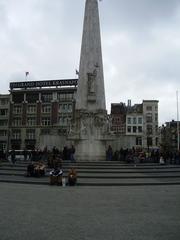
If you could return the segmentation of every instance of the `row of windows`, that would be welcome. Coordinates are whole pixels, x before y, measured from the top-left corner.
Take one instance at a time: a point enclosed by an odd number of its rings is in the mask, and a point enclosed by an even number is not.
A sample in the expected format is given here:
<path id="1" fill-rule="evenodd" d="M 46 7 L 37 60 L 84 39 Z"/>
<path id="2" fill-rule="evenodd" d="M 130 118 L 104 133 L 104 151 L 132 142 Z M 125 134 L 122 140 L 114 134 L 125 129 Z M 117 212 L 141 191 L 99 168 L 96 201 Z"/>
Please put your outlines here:
<path id="1" fill-rule="evenodd" d="M 72 110 L 72 104 L 64 103 L 66 104 L 59 104 L 59 111 L 62 111 L 60 112 L 64 111 L 64 112 L 66 111 L 71 112 Z M 27 112 L 30 113 L 36 113 L 37 109 L 38 108 L 34 105 L 29 105 L 27 108 Z M 51 111 L 51 105 L 42 105 L 42 112 L 45 113 L 50 113 Z M 13 111 L 14 114 L 21 114 L 22 112 L 22 106 L 14 106 Z M 1 111 L 0 114 L 1 116 Z"/>
<path id="2" fill-rule="evenodd" d="M 8 105 L 9 103 L 9 98 L 2 98 L 4 99 L 0 99 L 0 105 Z"/>
<path id="3" fill-rule="evenodd" d="M 128 126 L 127 128 L 127 132 L 130 133 L 142 133 L 142 126 L 137 126 L 139 127 L 135 126 Z"/>
<path id="4" fill-rule="evenodd" d="M 0 136 L 2 137 L 7 136 L 7 130 L 0 130 Z"/>
<path id="5" fill-rule="evenodd" d="M 143 120 L 142 121 L 142 117 L 128 117 L 127 119 L 127 123 L 130 124 L 142 124 Z"/>
<path id="6" fill-rule="evenodd" d="M 141 117 L 128 117 L 127 119 L 127 123 L 130 124 L 142 124 L 143 122 L 143 118 Z M 152 123 L 153 121 L 153 114 L 151 113 L 147 113 L 146 116 L 146 122 L 148 123 Z M 156 112 L 154 116 L 154 121 L 157 122 L 158 120 L 158 115 Z"/>
<path id="7" fill-rule="evenodd" d="M 112 126 L 111 129 L 111 131 L 113 131 L 117 133 L 125 133 L 125 127 L 116 126 Z"/>
<path id="8" fill-rule="evenodd" d="M 153 106 L 146 106 L 146 111 L 153 111 Z M 158 111 L 158 106 L 154 106 L 154 110 L 157 111 Z"/>
<path id="9" fill-rule="evenodd" d="M 146 122 L 148 123 L 152 123 L 153 121 L 153 117 L 152 113 L 147 113 L 146 116 Z M 154 116 L 154 121 L 157 122 L 158 120 L 158 115 L 156 112 Z"/>
<path id="10" fill-rule="evenodd" d="M 0 116 L 7 116 L 8 114 L 8 109 L 0 109 Z"/>
<path id="11" fill-rule="evenodd" d="M 130 133 L 142 133 L 142 126 L 127 126 L 127 132 Z M 147 125 L 146 129 L 146 133 L 149 134 L 153 134 L 153 126 L 151 125 Z M 155 130 L 157 134 L 158 132 L 158 126 L 155 126 Z"/>
<path id="12" fill-rule="evenodd" d="M 8 126 L 8 120 L 0 120 L 0 126 Z"/>
<path id="13" fill-rule="evenodd" d="M 29 139 L 35 139 L 36 134 L 35 129 L 26 129 L 26 138 Z M 12 138 L 15 139 L 21 139 L 21 130 L 17 129 L 19 130 L 13 130 L 12 133 Z"/>
<path id="14" fill-rule="evenodd" d="M 36 138 L 36 130 L 34 129 L 26 129 L 26 139 L 33 140 Z M 16 129 L 12 131 L 12 139 L 21 139 L 21 131 L 20 129 Z M 41 129 L 41 134 L 50 134 L 50 129 Z M 58 132 L 61 136 L 62 132 L 63 134 L 66 133 L 67 130 L 65 129 L 59 129 Z"/>
<path id="15" fill-rule="evenodd" d="M 62 125 L 66 125 L 70 122 L 71 118 L 70 116 L 63 116 L 59 117 L 59 124 Z M 49 117 L 42 117 L 41 121 L 41 125 L 43 126 L 47 126 L 51 125 L 51 118 Z M 34 126 L 38 123 L 37 122 L 36 118 L 30 117 L 31 118 L 27 118 L 27 125 L 30 126 Z M 21 126 L 22 124 L 22 119 L 20 118 L 14 118 L 13 120 L 13 124 L 11 125 L 16 126 Z"/>
<path id="16" fill-rule="evenodd" d="M 153 141 L 152 137 L 147 137 L 146 142 L 148 147 L 154 146 L 153 145 Z M 142 146 L 142 137 L 136 137 L 136 145 L 138 146 Z M 155 141 L 155 145 L 158 146 L 158 138 L 156 138 Z"/>
<path id="17" fill-rule="evenodd" d="M 17 94 L 12 96 L 12 98 L 13 102 L 17 103 L 21 103 L 26 99 L 27 102 L 30 103 L 35 103 L 40 100 L 43 102 L 52 102 L 53 98 L 53 93 L 26 93 L 26 95 L 22 94 Z M 60 100 L 73 100 L 74 98 L 74 93 L 58 93 L 57 95 L 57 99 Z M 9 103 L 9 100 L 8 101 Z"/>

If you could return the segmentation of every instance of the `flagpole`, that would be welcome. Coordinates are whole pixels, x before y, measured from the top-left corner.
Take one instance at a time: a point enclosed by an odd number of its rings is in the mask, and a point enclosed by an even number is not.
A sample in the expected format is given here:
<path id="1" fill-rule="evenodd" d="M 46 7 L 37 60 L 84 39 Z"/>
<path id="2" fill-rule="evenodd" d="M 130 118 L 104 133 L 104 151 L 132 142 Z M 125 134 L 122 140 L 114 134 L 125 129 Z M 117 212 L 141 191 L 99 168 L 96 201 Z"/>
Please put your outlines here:
<path id="1" fill-rule="evenodd" d="M 179 102 L 178 91 L 176 92 L 177 102 L 177 149 L 179 152 L 179 144 L 180 140 L 179 135 Z"/>
<path id="2" fill-rule="evenodd" d="M 25 81 L 27 81 L 29 73 L 30 72 L 25 72 Z"/>

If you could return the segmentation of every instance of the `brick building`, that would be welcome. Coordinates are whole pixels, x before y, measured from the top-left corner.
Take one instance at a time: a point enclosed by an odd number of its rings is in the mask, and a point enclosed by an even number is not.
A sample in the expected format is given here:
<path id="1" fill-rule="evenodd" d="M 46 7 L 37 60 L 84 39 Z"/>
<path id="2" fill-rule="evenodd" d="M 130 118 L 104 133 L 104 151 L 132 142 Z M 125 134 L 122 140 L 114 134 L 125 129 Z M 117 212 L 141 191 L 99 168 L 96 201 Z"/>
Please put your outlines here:
<path id="1" fill-rule="evenodd" d="M 60 147 L 60 143 L 64 144 L 59 137 L 65 136 L 68 130 L 69 123 L 73 117 L 73 110 L 75 106 L 75 98 L 77 87 L 77 79 L 68 79 L 66 80 L 35 81 L 29 82 L 14 82 L 10 83 L 10 105 L 9 128 L 9 149 L 29 149 L 49 147 L 58 146 Z"/>

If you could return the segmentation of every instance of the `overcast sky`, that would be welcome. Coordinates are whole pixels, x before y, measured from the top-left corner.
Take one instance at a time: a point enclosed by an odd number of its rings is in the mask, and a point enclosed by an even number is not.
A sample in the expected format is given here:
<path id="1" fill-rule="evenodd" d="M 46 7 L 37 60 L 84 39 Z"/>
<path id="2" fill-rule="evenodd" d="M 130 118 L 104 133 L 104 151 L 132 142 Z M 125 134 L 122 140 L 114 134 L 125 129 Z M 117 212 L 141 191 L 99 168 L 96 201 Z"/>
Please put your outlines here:
<path id="1" fill-rule="evenodd" d="M 107 109 L 110 110 L 110 103 L 126 102 L 129 98 L 133 103 L 141 103 L 143 99 L 148 100 L 152 99 L 159 100 L 159 120 L 160 124 L 177 118 L 176 111 L 176 92 L 178 89 L 180 94 L 180 0 L 102 0 L 99 4 L 101 27 L 104 70 L 106 94 Z M 85 0 L 0 0 L 0 78 L 1 84 L 0 93 L 7 93 L 9 88 L 9 82 L 16 81 L 24 81 L 26 71 L 30 71 L 29 80 L 44 80 L 53 79 L 76 78 L 75 69 L 79 69 L 79 63 L 83 21 Z"/>

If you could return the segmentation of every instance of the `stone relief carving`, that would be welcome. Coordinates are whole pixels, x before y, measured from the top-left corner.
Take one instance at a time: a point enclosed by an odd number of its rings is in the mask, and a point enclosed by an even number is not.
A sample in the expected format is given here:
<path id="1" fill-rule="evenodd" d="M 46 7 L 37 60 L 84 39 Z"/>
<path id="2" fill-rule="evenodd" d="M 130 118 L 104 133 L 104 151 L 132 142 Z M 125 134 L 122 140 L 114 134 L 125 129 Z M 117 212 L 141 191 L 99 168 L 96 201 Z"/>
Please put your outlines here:
<path id="1" fill-rule="evenodd" d="M 69 133 L 71 136 L 80 135 L 85 137 L 86 136 L 93 136 L 97 138 L 103 135 L 109 134 L 110 132 L 110 127 L 111 123 L 110 122 L 110 118 L 107 114 L 90 112 L 80 112 L 74 123 L 71 122 L 71 124 L 69 128 Z"/>
<path id="2" fill-rule="evenodd" d="M 97 70 L 96 69 L 92 72 L 94 73 L 87 73 L 88 77 L 88 94 L 95 94 L 96 89 L 95 88 L 96 78 L 97 74 Z"/>

